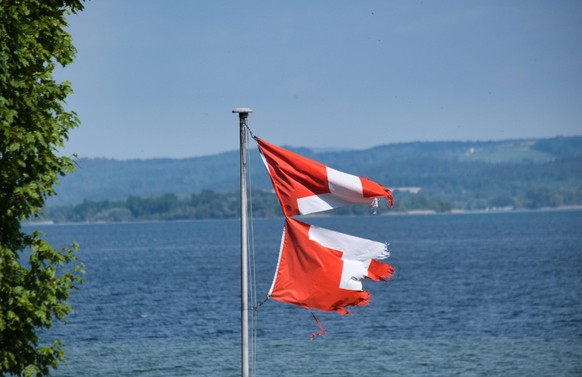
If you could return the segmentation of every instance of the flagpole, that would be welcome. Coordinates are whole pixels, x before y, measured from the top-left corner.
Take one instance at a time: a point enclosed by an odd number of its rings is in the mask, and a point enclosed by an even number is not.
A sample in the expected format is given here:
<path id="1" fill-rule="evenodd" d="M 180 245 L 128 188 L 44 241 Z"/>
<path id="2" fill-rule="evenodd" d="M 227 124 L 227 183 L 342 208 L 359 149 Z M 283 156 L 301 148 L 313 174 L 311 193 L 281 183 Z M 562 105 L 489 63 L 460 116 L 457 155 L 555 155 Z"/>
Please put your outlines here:
<path id="1" fill-rule="evenodd" d="M 241 313 L 241 373 L 242 377 L 249 377 L 249 367 L 248 314 L 248 277 L 247 224 L 247 194 L 246 171 L 246 121 L 249 114 L 253 111 L 248 108 L 234 108 L 231 113 L 238 113 L 239 117 L 240 131 L 240 184 L 241 218 Z"/>

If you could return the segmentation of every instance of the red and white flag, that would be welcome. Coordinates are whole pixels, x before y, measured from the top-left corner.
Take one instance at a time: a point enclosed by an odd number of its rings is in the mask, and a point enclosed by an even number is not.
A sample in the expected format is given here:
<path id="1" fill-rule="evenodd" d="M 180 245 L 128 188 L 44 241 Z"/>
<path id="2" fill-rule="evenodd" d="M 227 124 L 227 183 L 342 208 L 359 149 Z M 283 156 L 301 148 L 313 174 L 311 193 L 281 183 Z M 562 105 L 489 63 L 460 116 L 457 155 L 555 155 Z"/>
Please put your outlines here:
<path id="1" fill-rule="evenodd" d="M 273 299 L 311 309 L 326 311 L 336 311 L 341 314 L 348 314 L 346 307 L 367 305 L 371 296 L 369 292 L 362 290 L 361 278 L 366 278 L 378 281 L 389 279 L 394 273 L 394 267 L 376 260 L 385 258 L 389 255 L 386 244 L 341 233 L 304 223 L 286 216 L 286 220 L 275 279 L 268 295 Z"/>
<path id="2" fill-rule="evenodd" d="M 392 207 L 394 201 L 390 190 L 371 180 L 338 171 L 318 162 L 266 142 L 259 138 L 255 137 L 275 190 L 281 202 L 283 213 L 287 216 L 304 215 L 353 204 L 375 204 L 376 198 L 385 197 Z"/>

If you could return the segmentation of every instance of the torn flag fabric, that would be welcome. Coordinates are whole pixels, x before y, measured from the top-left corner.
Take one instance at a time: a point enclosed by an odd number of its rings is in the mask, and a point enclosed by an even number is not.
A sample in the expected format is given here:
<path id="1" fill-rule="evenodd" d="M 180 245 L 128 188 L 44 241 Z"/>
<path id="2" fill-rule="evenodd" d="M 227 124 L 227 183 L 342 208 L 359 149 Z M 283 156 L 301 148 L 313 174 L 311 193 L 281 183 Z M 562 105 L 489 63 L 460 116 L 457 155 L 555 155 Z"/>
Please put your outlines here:
<path id="1" fill-rule="evenodd" d="M 394 267 L 376 260 L 388 257 L 387 244 L 356 237 L 315 226 L 287 217 L 280 250 L 279 261 L 274 281 L 269 293 L 270 298 L 310 309 L 326 311 L 336 311 L 341 314 L 348 314 L 346 307 L 367 305 L 371 296 L 369 292 L 362 290 L 361 278 L 367 278 L 378 281 L 390 278 L 394 271 Z"/>
<path id="2" fill-rule="evenodd" d="M 353 204 L 375 204 L 376 198 L 385 197 L 391 206 L 393 205 L 393 198 L 390 190 L 371 180 L 353 175 L 344 173 L 280 147 L 270 144 L 259 138 L 255 137 L 275 190 L 281 202 L 283 212 L 286 217 L 313 213 Z"/>

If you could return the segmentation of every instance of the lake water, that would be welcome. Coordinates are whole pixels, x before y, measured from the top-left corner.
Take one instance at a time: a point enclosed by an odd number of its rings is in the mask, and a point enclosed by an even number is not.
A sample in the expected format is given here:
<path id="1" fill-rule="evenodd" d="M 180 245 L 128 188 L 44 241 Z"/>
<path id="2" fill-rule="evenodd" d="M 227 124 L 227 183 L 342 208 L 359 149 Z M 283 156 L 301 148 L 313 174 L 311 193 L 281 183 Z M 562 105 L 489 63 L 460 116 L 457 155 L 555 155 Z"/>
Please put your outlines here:
<path id="1" fill-rule="evenodd" d="M 397 268 L 395 277 L 388 283 L 364 281 L 364 287 L 374 294 L 369 306 L 355 308 L 350 315 L 316 312 L 328 335 L 310 341 L 310 334 L 318 329 L 308 310 L 270 300 L 257 311 L 256 376 L 396 375 L 401 376 L 582 376 L 582 211 L 554 211 L 450 215 L 345 217 L 312 219 L 308 222 L 357 236 L 389 242 L 392 254 L 388 261 Z M 53 375 L 60 376 L 240 376 L 240 254 L 238 221 L 194 221 L 186 222 L 41 226 L 55 246 L 64 246 L 75 240 L 81 244 L 80 256 L 87 269 L 83 286 L 70 297 L 76 312 L 66 325 L 58 325 L 45 336 L 62 338 L 68 359 Z M 254 220 L 258 299 L 263 300 L 270 286 L 277 259 L 283 219 Z"/>

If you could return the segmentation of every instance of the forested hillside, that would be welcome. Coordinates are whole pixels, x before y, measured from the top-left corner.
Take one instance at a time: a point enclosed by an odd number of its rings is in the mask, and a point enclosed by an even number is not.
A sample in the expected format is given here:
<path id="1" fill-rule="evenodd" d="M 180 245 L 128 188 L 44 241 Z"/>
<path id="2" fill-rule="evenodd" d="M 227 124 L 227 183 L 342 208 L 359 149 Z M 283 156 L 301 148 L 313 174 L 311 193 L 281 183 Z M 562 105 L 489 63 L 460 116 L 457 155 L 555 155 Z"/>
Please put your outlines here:
<path id="1" fill-rule="evenodd" d="M 370 178 L 396 191 L 397 199 L 395 210 L 426 209 L 445 211 L 453 209 L 485 209 L 497 207 L 534 208 L 582 204 L 582 137 L 559 137 L 548 139 L 532 139 L 483 142 L 421 142 L 384 145 L 365 150 L 352 150 L 328 152 L 318 152 L 303 148 L 289 148 L 306 156 L 313 158 L 339 170 Z M 60 194 L 51 201 L 49 215 L 59 213 L 63 219 L 73 216 L 65 214 L 90 205 L 121 214 L 116 208 L 125 208 L 123 219 L 143 218 L 145 214 L 138 215 L 130 210 L 129 200 L 145 200 L 158 201 L 172 197 L 173 218 L 208 217 L 220 217 L 229 212 L 236 216 L 236 198 L 239 182 L 238 150 L 217 155 L 186 159 L 160 159 L 120 161 L 104 159 L 81 159 L 76 173 L 63 179 L 62 185 L 56 189 Z M 250 149 L 250 170 L 253 190 L 270 192 L 272 188 L 256 149 Z M 232 210 L 198 211 L 192 201 L 204 191 L 217 193 L 225 202 L 234 201 Z M 257 200 L 270 200 L 267 195 Z M 78 216 L 79 221 L 89 220 Z"/>

